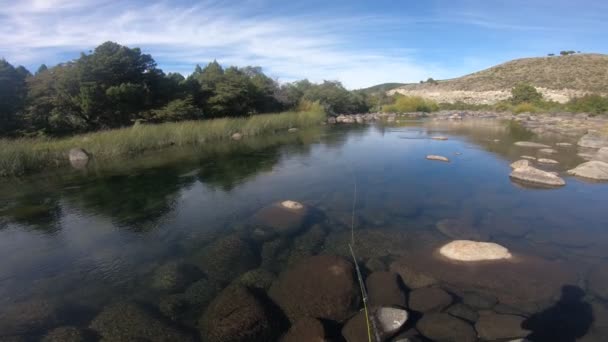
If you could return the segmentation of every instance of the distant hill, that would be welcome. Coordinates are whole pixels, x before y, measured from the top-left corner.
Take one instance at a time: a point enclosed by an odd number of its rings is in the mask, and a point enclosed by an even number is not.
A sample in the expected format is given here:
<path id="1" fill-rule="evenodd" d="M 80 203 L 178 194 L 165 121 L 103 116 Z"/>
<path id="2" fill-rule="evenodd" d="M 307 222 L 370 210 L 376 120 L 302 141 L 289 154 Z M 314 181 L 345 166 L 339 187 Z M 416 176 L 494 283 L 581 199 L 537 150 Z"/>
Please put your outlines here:
<path id="1" fill-rule="evenodd" d="M 416 95 L 434 99 L 440 102 L 493 103 L 509 97 L 510 89 L 520 83 L 527 83 L 536 87 L 549 99 L 560 102 L 566 102 L 572 97 L 590 93 L 608 94 L 608 55 L 598 54 L 574 54 L 576 55 L 517 59 L 478 72 L 453 79 L 438 81 L 434 83 L 425 83 L 407 84 L 389 91 L 391 94 L 396 92 L 408 95 Z"/>
<path id="2" fill-rule="evenodd" d="M 374 93 L 378 93 L 390 91 L 391 90 L 408 84 L 404 83 L 384 83 L 382 84 L 376 85 L 371 87 L 360 89 L 360 90 L 370 94 Z"/>

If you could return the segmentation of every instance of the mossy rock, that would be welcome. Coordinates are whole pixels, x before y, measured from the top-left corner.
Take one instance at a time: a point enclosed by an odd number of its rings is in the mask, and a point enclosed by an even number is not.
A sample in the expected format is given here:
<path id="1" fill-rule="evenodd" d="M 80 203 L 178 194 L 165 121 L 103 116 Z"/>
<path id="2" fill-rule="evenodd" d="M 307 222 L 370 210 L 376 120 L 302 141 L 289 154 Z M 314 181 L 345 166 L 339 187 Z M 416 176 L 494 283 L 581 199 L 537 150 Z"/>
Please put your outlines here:
<path id="1" fill-rule="evenodd" d="M 193 282 L 203 277 L 203 273 L 196 266 L 179 261 L 173 261 L 166 263 L 157 268 L 153 276 L 151 286 L 156 289 L 169 292 L 176 292 L 180 291 Z"/>
<path id="2" fill-rule="evenodd" d="M 220 293 L 218 297 L 213 300 L 199 321 L 199 326 L 202 339 L 207 342 L 222 342 L 226 341 L 237 342 L 262 341 L 271 341 L 275 340 L 279 332 L 276 325 L 277 318 L 272 316 L 270 309 L 266 306 L 264 302 L 257 297 L 248 289 L 242 286 L 235 285 L 229 287 Z"/>
<path id="3" fill-rule="evenodd" d="M 194 341 L 193 337 L 152 314 L 137 304 L 128 302 L 120 302 L 105 307 L 101 312 L 90 324 L 90 328 L 98 333 L 104 341 L 122 342 L 133 341 L 146 341 L 155 342 L 178 341 Z"/>
<path id="4" fill-rule="evenodd" d="M 219 292 L 221 288 L 220 284 L 213 280 L 207 278 L 203 278 L 191 284 L 186 290 L 183 295 L 183 299 L 191 306 L 205 307 L 215 296 Z"/>
<path id="5" fill-rule="evenodd" d="M 71 326 L 62 326 L 54 329 L 44 336 L 41 341 L 44 342 L 84 342 L 86 339 L 85 335 L 79 328 Z"/>
<path id="6" fill-rule="evenodd" d="M 236 234 L 234 234 L 218 240 L 206 247 L 195 257 L 197 265 L 211 278 L 221 283 L 228 283 L 240 275 L 249 270 L 256 268 L 260 263 L 260 256 L 250 243 Z"/>
<path id="7" fill-rule="evenodd" d="M 19 335 L 28 333 L 36 333 L 57 325 L 61 319 L 61 314 L 55 302 L 47 300 L 32 299 L 28 301 L 10 304 L 0 308 L 0 332 L 4 335 Z"/>
<path id="8" fill-rule="evenodd" d="M 237 279 L 236 283 L 246 287 L 260 289 L 265 291 L 268 290 L 276 278 L 275 274 L 267 270 L 262 268 L 258 268 L 247 272 Z"/>

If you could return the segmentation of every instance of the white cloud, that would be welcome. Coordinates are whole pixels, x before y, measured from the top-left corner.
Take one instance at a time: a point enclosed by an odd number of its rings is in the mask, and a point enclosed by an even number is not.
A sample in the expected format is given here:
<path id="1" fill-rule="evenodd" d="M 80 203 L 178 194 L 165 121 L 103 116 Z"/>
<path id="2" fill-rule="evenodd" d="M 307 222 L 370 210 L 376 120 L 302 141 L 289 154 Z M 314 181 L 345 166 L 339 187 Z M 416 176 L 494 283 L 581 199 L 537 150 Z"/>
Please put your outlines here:
<path id="1" fill-rule="evenodd" d="M 312 80 L 338 79 L 351 89 L 389 81 L 415 81 L 431 76 L 438 78 L 447 72 L 437 67 L 415 63 L 403 49 L 376 51 L 353 39 L 350 28 L 364 29 L 368 25 L 377 25 L 381 18 L 338 18 L 297 15 L 268 16 L 256 14 L 243 4 L 221 5 L 210 1 L 175 7 L 168 2 L 125 3 L 120 1 L 110 2 L 99 0 L 74 1 L 68 0 L 22 0 L 15 6 L 0 0 L 0 23 L 6 29 L 0 30 L 0 53 L 15 63 L 29 64 L 42 63 L 66 52 L 86 51 L 109 39 L 130 46 L 138 46 L 155 57 L 165 71 L 187 72 L 193 69 L 195 63 L 204 63 L 216 58 L 224 64 L 249 65 L 260 65 L 270 74 L 287 81 L 306 77 Z"/>

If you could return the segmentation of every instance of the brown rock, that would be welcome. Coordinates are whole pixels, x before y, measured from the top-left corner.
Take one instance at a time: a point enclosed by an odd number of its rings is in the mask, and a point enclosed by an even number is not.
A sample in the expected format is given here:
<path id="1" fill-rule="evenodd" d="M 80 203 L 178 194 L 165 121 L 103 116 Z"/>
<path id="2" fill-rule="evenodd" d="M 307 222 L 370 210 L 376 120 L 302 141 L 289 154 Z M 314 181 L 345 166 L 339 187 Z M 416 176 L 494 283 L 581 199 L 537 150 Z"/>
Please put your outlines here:
<path id="1" fill-rule="evenodd" d="M 485 340 L 493 340 L 524 337 L 530 333 L 530 331 L 522 329 L 521 326 L 524 318 L 518 316 L 489 313 L 480 316 L 475 325 L 479 337 Z"/>
<path id="2" fill-rule="evenodd" d="M 408 265 L 404 258 L 403 260 L 398 260 L 390 264 L 390 271 L 399 274 L 402 280 L 407 287 L 411 289 L 414 289 L 426 287 L 437 284 L 437 280 L 428 274 L 421 271 L 417 269 L 414 269 Z"/>
<path id="3" fill-rule="evenodd" d="M 370 305 L 371 307 L 388 306 L 398 306 L 405 307 L 406 303 L 406 298 L 404 293 L 399 286 L 397 274 L 392 272 L 374 272 L 367 277 L 366 282 Z"/>
<path id="4" fill-rule="evenodd" d="M 326 336 L 325 330 L 321 322 L 314 318 L 304 318 L 299 320 L 293 324 L 285 335 L 281 338 L 281 342 L 323 342 L 327 341 Z"/>
<path id="5" fill-rule="evenodd" d="M 422 288 L 414 290 L 410 293 L 409 304 L 409 308 L 415 311 L 422 312 L 439 311 L 451 304 L 453 299 L 452 296 L 440 288 L 432 287 L 434 288 Z"/>
<path id="6" fill-rule="evenodd" d="M 284 272 L 279 276 L 278 280 L 274 282 L 269 292 L 270 297 L 280 306 L 292 322 L 304 317 L 310 317 L 342 321 L 354 313 L 360 302 L 359 288 L 355 280 L 353 265 L 342 257 L 324 255 L 311 257 L 302 261 Z"/>
<path id="7" fill-rule="evenodd" d="M 429 313 L 431 314 L 426 314 L 417 322 L 416 327 L 421 334 L 430 339 L 433 340 L 445 342 L 472 342 L 477 340 L 476 333 L 472 326 L 464 321 L 444 313 Z"/>
<path id="8" fill-rule="evenodd" d="M 277 337 L 276 320 L 270 316 L 269 311 L 260 300 L 251 293 L 248 289 L 241 286 L 231 286 L 220 293 L 210 304 L 200 320 L 199 325 L 201 332 L 204 341 L 213 342 L 218 342 L 231 341 L 235 342 L 258 341 L 268 341 L 273 340 Z"/>

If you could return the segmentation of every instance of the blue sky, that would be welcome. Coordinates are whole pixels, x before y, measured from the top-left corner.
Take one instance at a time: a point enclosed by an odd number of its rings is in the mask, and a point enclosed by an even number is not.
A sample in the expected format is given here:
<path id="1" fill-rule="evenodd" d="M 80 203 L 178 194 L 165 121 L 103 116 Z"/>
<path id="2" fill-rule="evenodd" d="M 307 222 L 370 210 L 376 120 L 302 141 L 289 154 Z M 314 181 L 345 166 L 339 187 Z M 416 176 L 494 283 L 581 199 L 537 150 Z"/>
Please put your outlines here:
<path id="1" fill-rule="evenodd" d="M 515 58 L 540 56 L 566 49 L 587 52 L 608 53 L 608 0 L 511 0 L 507 1 L 481 0 L 455 0 L 303 1 L 268 0 L 228 1 L 152 0 L 142 1 L 74 0 L 0 0 L 0 57 L 35 70 L 42 63 L 50 65 L 75 58 L 105 41 L 110 40 L 133 47 L 138 47 L 153 56 L 163 70 L 190 73 L 196 63 L 205 64 L 215 58 L 224 65 L 259 65 L 268 74 L 282 81 L 306 78 L 316 81 L 326 79 L 342 81 L 348 88 L 359 88 L 385 82 L 414 82 L 431 77 L 438 79 L 456 77 Z"/>

